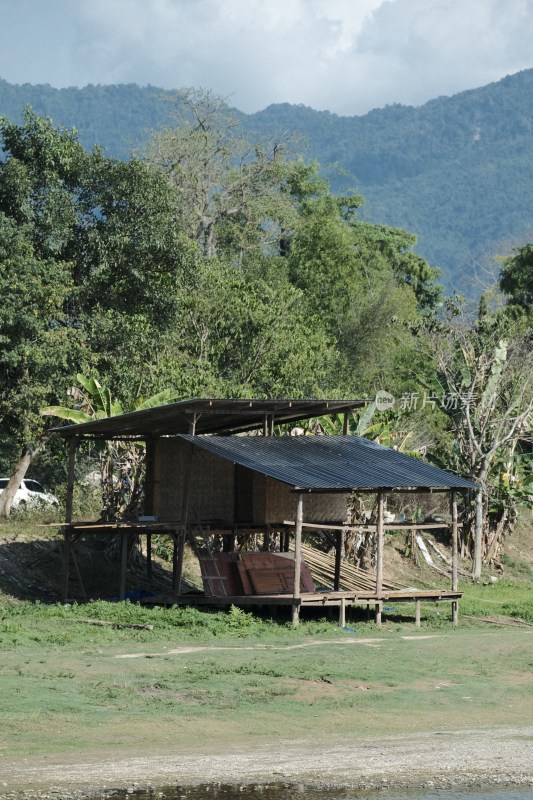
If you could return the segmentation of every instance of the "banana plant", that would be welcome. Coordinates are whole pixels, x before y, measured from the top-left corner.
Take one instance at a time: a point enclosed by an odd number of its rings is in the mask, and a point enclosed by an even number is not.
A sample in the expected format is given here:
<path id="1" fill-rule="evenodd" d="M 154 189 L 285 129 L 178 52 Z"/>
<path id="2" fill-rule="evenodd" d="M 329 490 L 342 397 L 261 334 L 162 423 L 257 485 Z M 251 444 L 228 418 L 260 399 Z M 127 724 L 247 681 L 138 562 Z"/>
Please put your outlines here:
<path id="1" fill-rule="evenodd" d="M 105 445 L 100 457 L 100 466 L 102 497 L 102 518 L 107 521 L 135 516 L 139 510 L 142 492 L 144 470 L 145 448 L 141 442 L 132 442 L 108 441 Z M 41 410 L 42 416 L 54 416 L 76 424 L 115 416 L 130 411 L 136 411 L 151 408 L 171 402 L 177 398 L 172 389 L 164 390 L 147 398 L 138 397 L 130 408 L 125 408 L 119 400 L 113 397 L 109 388 L 102 385 L 96 377 L 78 373 L 76 377 L 79 385 L 71 387 L 66 394 L 74 401 L 74 406 L 50 406 Z"/>
<path id="2" fill-rule="evenodd" d="M 384 446 L 393 448 L 402 453 L 419 457 L 422 453 L 420 449 L 409 449 L 408 445 L 412 437 L 412 432 L 400 430 L 400 419 L 394 416 L 386 420 L 373 421 L 374 417 L 378 411 L 376 401 L 372 401 L 359 416 L 355 411 L 349 414 L 348 429 L 349 434 L 366 438 Z M 315 429 L 317 428 L 326 435 L 341 435 L 344 428 L 344 421 L 342 415 L 320 417 L 315 422 Z"/>

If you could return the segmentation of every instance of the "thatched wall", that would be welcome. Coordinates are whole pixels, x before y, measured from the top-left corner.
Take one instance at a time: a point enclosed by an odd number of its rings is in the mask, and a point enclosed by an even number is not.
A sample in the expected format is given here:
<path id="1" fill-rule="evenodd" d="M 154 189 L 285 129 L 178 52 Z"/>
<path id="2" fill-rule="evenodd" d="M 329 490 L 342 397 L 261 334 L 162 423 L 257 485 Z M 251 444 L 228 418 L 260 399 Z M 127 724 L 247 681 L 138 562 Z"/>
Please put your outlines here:
<path id="1" fill-rule="evenodd" d="M 196 515 L 203 520 L 215 520 L 227 523 L 233 522 L 234 506 L 234 464 L 195 447 L 193 451 L 189 509 L 189 516 L 193 521 Z M 154 513 L 162 520 L 180 520 L 182 515 L 182 494 L 188 456 L 188 443 L 178 439 L 162 439 L 157 440 L 154 455 Z"/>
<path id="2" fill-rule="evenodd" d="M 204 521 L 216 521 L 227 524 L 235 522 L 235 464 L 194 446 L 191 468 L 192 472 L 190 494 L 189 517 L 192 521 L 197 517 Z M 182 513 L 182 494 L 190 445 L 180 439 L 162 437 L 154 445 L 154 463 L 153 512 L 161 520 L 180 520 Z M 250 521 L 257 525 L 281 523 L 285 520 L 294 520 L 296 500 L 292 487 L 258 473 L 253 473 L 252 493 L 253 517 Z M 343 522 L 346 518 L 346 494 L 306 494 L 304 498 L 304 520 L 310 522 Z"/>
<path id="3" fill-rule="evenodd" d="M 347 513 L 347 499 L 345 494 L 305 494 L 303 502 L 303 517 L 306 522 L 345 522 Z M 264 478 L 266 499 L 265 514 L 265 522 L 270 523 L 281 522 L 285 520 L 295 520 L 296 498 L 293 488 L 270 477 Z"/>

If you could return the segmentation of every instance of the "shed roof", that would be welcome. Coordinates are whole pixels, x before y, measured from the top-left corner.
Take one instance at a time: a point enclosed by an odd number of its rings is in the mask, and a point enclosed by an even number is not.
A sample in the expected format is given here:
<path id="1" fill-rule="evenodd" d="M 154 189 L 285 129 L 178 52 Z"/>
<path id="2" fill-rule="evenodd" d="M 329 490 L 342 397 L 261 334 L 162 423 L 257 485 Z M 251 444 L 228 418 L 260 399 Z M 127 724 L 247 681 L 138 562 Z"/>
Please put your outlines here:
<path id="1" fill-rule="evenodd" d="M 273 437 L 251 436 L 198 436 L 182 435 L 183 439 L 220 457 L 305 491 L 349 491 L 353 489 L 406 489 L 411 488 L 476 489 L 476 484 L 452 473 L 432 466 L 421 460 L 356 436 L 294 436 Z"/>
<path id="2" fill-rule="evenodd" d="M 327 400 L 272 399 L 205 399 L 194 398 L 162 406 L 132 412 L 84 423 L 59 426 L 52 429 L 65 438 L 79 435 L 105 439 L 128 437 L 145 438 L 151 436 L 174 435 L 191 432 L 193 422 L 196 434 L 215 433 L 229 433 L 257 429 L 262 427 L 266 418 L 273 418 L 276 424 L 293 422 L 329 414 L 348 412 L 365 405 L 366 400 Z"/>

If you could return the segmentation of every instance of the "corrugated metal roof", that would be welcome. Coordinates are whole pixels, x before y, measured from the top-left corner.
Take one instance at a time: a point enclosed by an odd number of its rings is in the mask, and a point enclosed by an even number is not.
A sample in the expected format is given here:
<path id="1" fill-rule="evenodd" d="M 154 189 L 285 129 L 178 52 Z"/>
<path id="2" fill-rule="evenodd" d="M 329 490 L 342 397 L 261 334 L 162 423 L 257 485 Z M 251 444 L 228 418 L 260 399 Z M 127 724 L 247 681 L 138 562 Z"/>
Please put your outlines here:
<path id="1" fill-rule="evenodd" d="M 265 418 L 273 417 L 276 424 L 298 421 L 324 415 L 341 413 L 365 406 L 366 400 L 332 400 L 270 399 L 206 399 L 194 398 L 174 403 L 80 424 L 57 426 L 53 430 L 63 437 L 86 436 L 107 439 L 126 437 L 145 438 L 151 436 L 174 435 L 191 432 L 191 425 L 195 424 L 195 433 L 227 433 L 262 428 Z"/>
<path id="2" fill-rule="evenodd" d="M 250 436 L 197 436 L 183 435 L 182 438 L 194 445 L 233 462 L 303 490 L 333 491 L 357 489 L 430 488 L 459 489 L 476 489 L 474 483 L 452 473 L 432 466 L 421 460 L 356 436 L 292 436 L 274 437 Z"/>

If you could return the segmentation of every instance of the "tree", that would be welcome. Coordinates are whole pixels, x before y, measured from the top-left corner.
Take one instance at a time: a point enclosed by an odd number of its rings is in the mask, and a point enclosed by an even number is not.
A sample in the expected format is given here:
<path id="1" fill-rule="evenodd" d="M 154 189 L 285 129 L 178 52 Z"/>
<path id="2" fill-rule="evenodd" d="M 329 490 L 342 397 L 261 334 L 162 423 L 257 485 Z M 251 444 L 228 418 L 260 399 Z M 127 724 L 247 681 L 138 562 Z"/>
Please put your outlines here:
<path id="1" fill-rule="evenodd" d="M 198 273 L 194 289 L 184 294 L 179 334 L 183 356 L 187 359 L 187 370 L 193 374 L 200 374 L 224 396 L 303 397 L 316 396 L 327 382 L 333 370 L 335 359 L 335 350 L 318 316 L 307 313 L 305 298 L 301 292 L 286 282 L 275 286 L 259 278 L 249 280 L 240 270 L 212 261 L 206 261 Z"/>
<path id="2" fill-rule="evenodd" d="M 500 289 L 507 297 L 509 305 L 517 306 L 528 313 L 533 305 L 533 244 L 529 243 L 513 250 L 514 255 L 502 259 L 502 266 L 499 283 Z"/>
<path id="3" fill-rule="evenodd" d="M 378 224 L 373 224 L 354 220 L 353 225 L 355 245 L 360 258 L 371 261 L 375 270 L 378 260 L 386 264 L 400 286 L 405 285 L 411 288 L 416 298 L 419 310 L 426 313 L 431 313 L 437 310 L 442 294 L 442 286 L 437 282 L 441 273 L 439 269 L 431 267 L 422 257 L 413 252 L 412 248 L 416 245 L 417 236 L 402 229 Z"/>
<path id="4" fill-rule="evenodd" d="M 194 271 L 194 254 L 188 240 L 177 231 L 175 196 L 167 181 L 153 169 L 135 159 L 127 163 L 105 158 L 97 149 L 88 155 L 79 143 L 76 135 L 25 109 L 23 125 L 18 126 L 4 119 L 0 123 L 0 131 L 6 156 L 0 164 L 0 288 L 2 295 L 0 318 L 0 415 L 3 420 L 2 460 L 7 470 L 16 458 L 15 452 L 40 437 L 44 428 L 38 409 L 61 396 L 77 371 L 113 364 L 116 355 L 135 346 L 135 326 L 125 324 L 125 319 L 139 319 L 148 339 L 155 329 L 162 333 L 174 324 L 182 276 Z M 100 333 L 108 313 L 116 314 L 124 323 L 118 328 L 124 336 L 104 339 Z M 130 385 L 140 380 L 128 377 Z"/>
<path id="5" fill-rule="evenodd" d="M 354 247 L 350 228 L 342 218 L 338 199 L 328 195 L 304 199 L 300 211 L 301 219 L 291 241 L 288 256 L 288 269 L 291 282 L 304 292 L 311 313 L 321 315 L 327 328 L 332 335 L 338 336 L 343 326 L 343 322 L 353 296 L 361 293 L 361 263 Z"/>
<path id="6" fill-rule="evenodd" d="M 65 321 L 64 304 L 70 290 L 70 274 L 65 264 L 50 257 L 45 259 L 36 256 L 27 225 L 20 226 L 0 212 L 0 335 L 0 417 L 2 428 L 0 443 L 2 470 L 7 470 L 13 461 L 22 453 L 17 473 L 26 465 L 19 479 L 23 477 L 31 459 L 41 448 L 47 438 L 38 414 L 39 406 L 51 400 L 56 392 L 61 390 L 83 350 L 83 344 L 76 332 L 71 336 Z M 9 513 L 11 491 L 6 491 L 0 498 L 0 516 Z"/>
<path id="7" fill-rule="evenodd" d="M 494 537 L 498 541 L 514 520 L 514 500 L 512 491 L 505 492 L 505 482 L 508 489 L 520 479 L 517 469 L 519 462 L 514 458 L 520 441 L 532 441 L 533 395 L 533 348 L 530 336 L 512 328 L 504 314 L 490 320 L 484 319 L 472 326 L 458 317 L 434 328 L 428 339 L 429 347 L 427 354 L 436 367 L 436 381 L 432 387 L 446 400 L 442 405 L 450 421 L 455 440 L 455 468 L 466 472 L 479 486 L 475 508 L 473 552 L 473 577 L 480 578 L 483 550 L 483 538 L 492 520 Z M 493 502 L 499 495 L 501 503 Z M 502 484 L 502 473 L 507 476 Z"/>
<path id="8" fill-rule="evenodd" d="M 176 126 L 154 133 L 144 156 L 164 174 L 178 194 L 177 208 L 181 226 L 190 239 L 198 244 L 204 255 L 211 257 L 231 254 L 240 261 L 249 250 L 256 250 L 279 236 L 279 224 L 292 213 L 291 198 L 279 191 L 293 167 L 286 160 L 286 148 L 278 142 L 270 144 L 251 144 L 243 136 L 238 122 L 223 100 L 209 91 L 186 89 L 179 93 L 176 103 Z M 277 224 L 267 225 L 268 219 Z"/>

